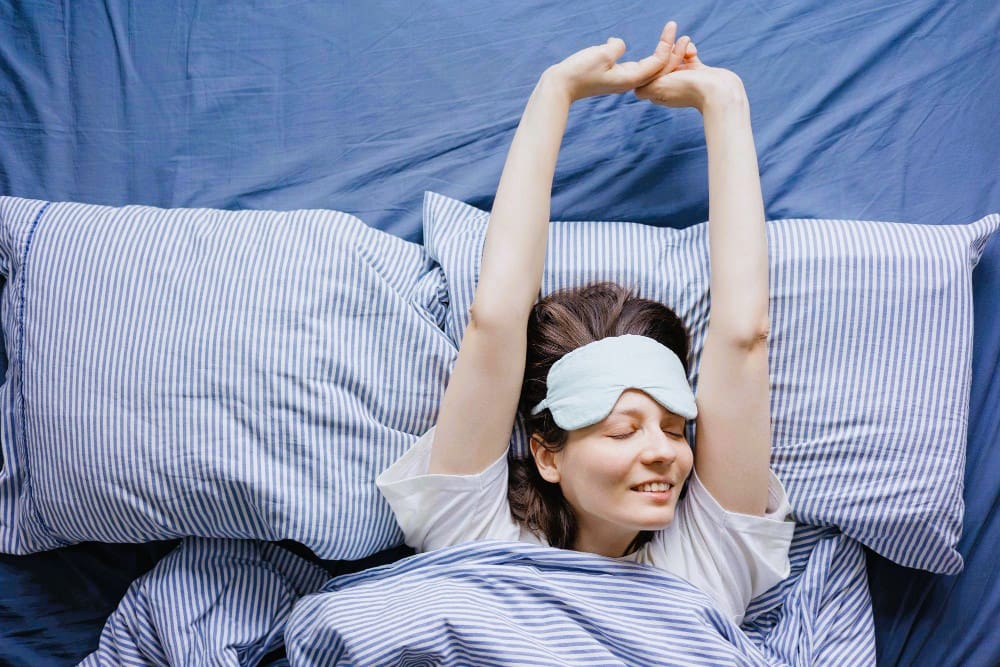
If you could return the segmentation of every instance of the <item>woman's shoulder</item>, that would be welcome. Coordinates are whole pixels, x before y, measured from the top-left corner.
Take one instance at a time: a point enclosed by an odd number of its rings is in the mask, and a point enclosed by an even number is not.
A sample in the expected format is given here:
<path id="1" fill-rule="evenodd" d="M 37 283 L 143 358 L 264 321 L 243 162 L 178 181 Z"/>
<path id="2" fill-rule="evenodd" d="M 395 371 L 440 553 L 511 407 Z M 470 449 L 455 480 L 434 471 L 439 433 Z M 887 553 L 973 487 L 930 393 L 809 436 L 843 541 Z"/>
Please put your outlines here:
<path id="1" fill-rule="evenodd" d="M 674 520 L 637 553 L 636 560 L 660 568 L 685 579 L 708 594 L 739 623 L 750 600 L 788 576 L 790 570 L 789 551 L 796 524 L 788 519 L 789 505 L 779 480 L 773 475 L 768 512 L 763 516 L 737 514 L 723 509 L 693 473 L 686 494 L 678 503 Z"/>
<path id="2" fill-rule="evenodd" d="M 692 470 L 685 494 L 677 503 L 674 520 L 665 528 L 657 532 L 645 547 L 651 558 L 655 555 L 681 554 L 700 559 L 699 547 L 707 549 L 713 548 L 718 541 L 762 541 L 788 546 L 794 533 L 795 525 L 790 518 L 791 509 L 784 487 L 774 473 L 770 473 L 767 508 L 763 516 L 742 514 L 726 510 L 701 482 L 696 471 Z"/>
<path id="3" fill-rule="evenodd" d="M 467 488 L 474 489 L 486 488 L 499 479 L 506 479 L 507 465 L 507 455 L 506 451 L 486 468 L 478 473 L 470 474 L 428 473 L 430 458 L 434 440 L 435 427 L 431 427 L 395 461 L 377 476 L 376 484 L 381 491 L 401 483 L 408 483 L 408 486 L 420 486 L 443 487 L 455 489 Z"/>
<path id="4" fill-rule="evenodd" d="M 433 427 L 376 479 L 376 485 L 389 504 L 403 533 L 406 544 L 421 552 L 470 541 L 489 539 L 513 541 L 538 541 L 529 531 L 524 530 L 511 514 L 507 494 L 507 457 L 506 453 L 481 472 L 473 474 L 427 473 L 433 436 Z"/>

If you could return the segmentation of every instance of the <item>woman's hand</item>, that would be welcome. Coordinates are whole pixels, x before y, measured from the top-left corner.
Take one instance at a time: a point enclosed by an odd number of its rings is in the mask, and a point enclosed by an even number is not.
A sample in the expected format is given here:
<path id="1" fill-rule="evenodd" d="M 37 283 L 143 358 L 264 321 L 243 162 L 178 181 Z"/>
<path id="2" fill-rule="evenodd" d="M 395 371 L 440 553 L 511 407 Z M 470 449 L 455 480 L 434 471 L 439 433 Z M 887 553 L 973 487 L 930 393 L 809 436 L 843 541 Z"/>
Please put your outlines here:
<path id="1" fill-rule="evenodd" d="M 561 62 L 549 68 L 548 74 L 557 77 L 565 87 L 572 101 L 594 96 L 617 93 L 623 93 L 652 82 L 655 78 L 681 64 L 688 38 L 684 37 L 675 44 L 676 24 L 671 20 L 665 27 L 653 54 L 639 61 L 616 62 L 626 51 L 625 42 L 619 38 L 610 38 L 605 44 L 586 48 L 573 54 Z"/>
<path id="2" fill-rule="evenodd" d="M 677 49 L 683 53 L 683 59 L 675 68 L 665 69 L 647 83 L 636 88 L 635 93 L 637 98 L 650 100 L 654 103 L 670 107 L 693 107 L 703 112 L 707 102 L 720 96 L 727 97 L 745 95 L 742 80 L 733 72 L 727 69 L 707 66 L 698 58 L 696 46 L 685 35 L 677 44 Z"/>

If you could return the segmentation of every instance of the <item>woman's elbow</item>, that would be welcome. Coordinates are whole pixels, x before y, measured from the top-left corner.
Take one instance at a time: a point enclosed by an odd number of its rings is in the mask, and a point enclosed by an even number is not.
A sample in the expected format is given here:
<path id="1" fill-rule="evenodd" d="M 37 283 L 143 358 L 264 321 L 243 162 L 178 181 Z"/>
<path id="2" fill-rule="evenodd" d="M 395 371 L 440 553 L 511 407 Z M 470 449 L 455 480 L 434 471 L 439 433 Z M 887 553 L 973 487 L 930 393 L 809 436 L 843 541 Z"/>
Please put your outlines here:
<path id="1" fill-rule="evenodd" d="M 506 304 L 491 307 L 473 303 L 469 309 L 469 325 L 481 331 L 495 331 L 506 332 L 513 328 L 521 331 L 526 328 L 529 312 L 522 313 L 520 309 L 513 308 Z"/>
<path id="2" fill-rule="evenodd" d="M 766 322 L 755 327 L 744 327 L 742 328 L 732 327 L 728 329 L 728 335 L 723 337 L 733 347 L 749 351 L 754 350 L 760 347 L 766 347 L 770 332 L 769 324 Z"/>

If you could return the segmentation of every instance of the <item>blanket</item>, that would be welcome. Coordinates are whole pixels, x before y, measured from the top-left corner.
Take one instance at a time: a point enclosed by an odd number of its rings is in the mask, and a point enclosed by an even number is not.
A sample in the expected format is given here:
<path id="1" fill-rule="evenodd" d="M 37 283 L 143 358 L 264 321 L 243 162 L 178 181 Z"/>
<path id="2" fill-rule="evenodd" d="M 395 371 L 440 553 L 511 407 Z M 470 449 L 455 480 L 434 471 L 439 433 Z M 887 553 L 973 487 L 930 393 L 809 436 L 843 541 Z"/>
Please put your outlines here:
<path id="1" fill-rule="evenodd" d="M 874 664 L 874 634 L 861 545 L 832 529 L 799 526 L 792 548 L 790 577 L 751 604 L 742 627 L 734 625 L 705 594 L 681 578 L 651 567 L 572 551 L 514 542 L 473 542 L 413 556 L 382 566 L 322 581 L 319 568 L 273 544 L 229 540 L 189 539 L 132 587 L 103 631 L 99 649 L 85 660 L 84 665 L 120 664 L 259 665 L 284 642 L 290 665 L 565 664 L 805 665 L 810 664 Z"/>

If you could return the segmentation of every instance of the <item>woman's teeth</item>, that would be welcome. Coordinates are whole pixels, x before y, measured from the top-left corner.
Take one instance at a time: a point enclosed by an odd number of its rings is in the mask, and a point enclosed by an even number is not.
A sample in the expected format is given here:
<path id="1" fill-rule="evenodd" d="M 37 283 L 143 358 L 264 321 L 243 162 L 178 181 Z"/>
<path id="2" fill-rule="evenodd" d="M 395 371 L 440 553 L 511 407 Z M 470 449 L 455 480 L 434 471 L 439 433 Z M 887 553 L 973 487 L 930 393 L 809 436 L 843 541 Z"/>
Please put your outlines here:
<path id="1" fill-rule="evenodd" d="M 635 487 L 636 490 L 642 492 L 664 492 L 669 490 L 672 486 L 671 484 L 663 483 L 649 483 Z"/>

